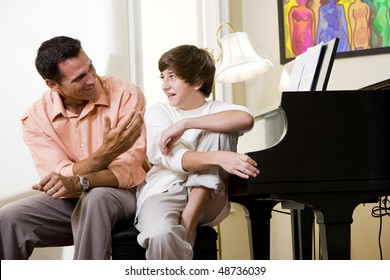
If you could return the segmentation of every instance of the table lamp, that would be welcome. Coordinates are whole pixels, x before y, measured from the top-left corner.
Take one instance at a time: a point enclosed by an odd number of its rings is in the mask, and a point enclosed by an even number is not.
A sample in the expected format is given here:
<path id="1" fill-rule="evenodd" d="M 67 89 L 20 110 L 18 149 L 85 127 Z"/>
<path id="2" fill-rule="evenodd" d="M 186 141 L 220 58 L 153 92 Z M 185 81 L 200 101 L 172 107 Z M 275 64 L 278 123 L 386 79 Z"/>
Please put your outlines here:
<path id="1" fill-rule="evenodd" d="M 221 60 L 219 65 L 216 70 L 215 80 L 221 83 L 233 83 L 248 80 L 261 75 L 270 70 L 273 66 L 269 60 L 264 59 L 257 54 L 253 48 L 245 32 L 234 32 L 231 24 L 227 22 L 223 22 L 218 26 L 216 34 L 218 44 L 220 48 L 220 52 L 217 61 Z M 220 30 L 224 25 L 228 25 L 231 32 L 219 40 L 218 34 Z"/>

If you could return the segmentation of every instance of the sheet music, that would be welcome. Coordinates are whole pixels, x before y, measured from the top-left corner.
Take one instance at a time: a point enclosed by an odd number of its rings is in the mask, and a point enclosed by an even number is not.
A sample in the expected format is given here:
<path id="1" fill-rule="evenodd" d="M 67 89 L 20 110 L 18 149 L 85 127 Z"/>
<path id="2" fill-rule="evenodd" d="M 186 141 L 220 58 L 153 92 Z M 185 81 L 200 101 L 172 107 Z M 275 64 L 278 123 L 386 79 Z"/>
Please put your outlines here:
<path id="1" fill-rule="evenodd" d="M 296 57 L 290 81 L 288 86 L 287 91 L 308 91 L 313 90 L 313 86 L 316 78 L 317 73 L 316 71 L 317 67 L 321 61 L 321 54 L 325 43 L 321 43 L 317 45 L 309 48 L 308 47 L 307 51 L 301 54 Z"/>
<path id="2" fill-rule="evenodd" d="M 299 88 L 302 75 L 305 65 L 304 56 L 300 55 L 295 58 L 293 67 L 288 85 L 287 90 L 288 91 L 298 91 Z"/>

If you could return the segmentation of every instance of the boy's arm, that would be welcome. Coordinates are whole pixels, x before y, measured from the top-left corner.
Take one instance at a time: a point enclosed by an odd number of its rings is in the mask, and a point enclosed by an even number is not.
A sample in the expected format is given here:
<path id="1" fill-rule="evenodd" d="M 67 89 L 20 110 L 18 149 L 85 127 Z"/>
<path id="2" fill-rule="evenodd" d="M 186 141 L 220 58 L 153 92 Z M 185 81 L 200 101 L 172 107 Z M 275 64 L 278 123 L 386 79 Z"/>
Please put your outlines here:
<path id="1" fill-rule="evenodd" d="M 228 110 L 193 118 L 183 119 L 162 132 L 159 143 L 159 147 L 162 154 L 169 155 L 174 144 L 184 133 L 187 129 L 198 129 L 224 133 L 236 132 L 249 130 L 253 127 L 254 121 L 252 115 L 244 111 L 238 110 Z"/>
<path id="2" fill-rule="evenodd" d="M 203 170 L 214 166 L 218 166 L 222 168 L 227 172 L 246 179 L 250 177 L 256 177 L 260 172 L 257 167 L 257 163 L 251 158 L 247 155 L 242 154 L 234 152 L 226 151 L 205 152 L 187 151 L 183 156 L 182 161 L 182 165 L 184 170 L 191 172 Z"/>

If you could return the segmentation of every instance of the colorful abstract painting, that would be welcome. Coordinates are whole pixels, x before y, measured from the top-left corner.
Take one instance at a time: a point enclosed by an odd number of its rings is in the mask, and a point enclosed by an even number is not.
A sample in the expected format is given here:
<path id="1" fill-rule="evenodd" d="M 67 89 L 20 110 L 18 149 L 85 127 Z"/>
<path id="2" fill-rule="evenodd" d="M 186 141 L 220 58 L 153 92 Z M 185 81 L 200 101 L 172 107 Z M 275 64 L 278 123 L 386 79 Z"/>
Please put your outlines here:
<path id="1" fill-rule="evenodd" d="M 283 64 L 291 60 L 301 53 L 306 51 L 310 47 L 316 45 L 321 42 L 327 42 L 336 37 L 340 39 L 336 57 L 345 57 L 384 53 L 390 53 L 390 0 L 278 0 L 279 18 L 280 52 L 281 63 Z"/>

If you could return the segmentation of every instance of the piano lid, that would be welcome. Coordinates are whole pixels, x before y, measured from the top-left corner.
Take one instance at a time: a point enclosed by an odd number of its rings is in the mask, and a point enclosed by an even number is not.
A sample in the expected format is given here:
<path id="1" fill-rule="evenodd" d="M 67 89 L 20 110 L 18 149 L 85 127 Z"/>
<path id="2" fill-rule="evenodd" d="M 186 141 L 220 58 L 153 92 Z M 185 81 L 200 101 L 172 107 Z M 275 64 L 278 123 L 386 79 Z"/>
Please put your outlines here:
<path id="1" fill-rule="evenodd" d="M 258 162 L 262 174 L 249 181 L 254 183 L 265 182 L 307 181 L 332 180 L 352 180 L 389 178 L 390 144 L 390 117 L 390 95 L 388 91 L 323 91 L 319 92 L 283 92 L 281 106 L 285 112 L 288 122 L 287 133 L 280 143 L 266 150 L 247 153 Z"/>

